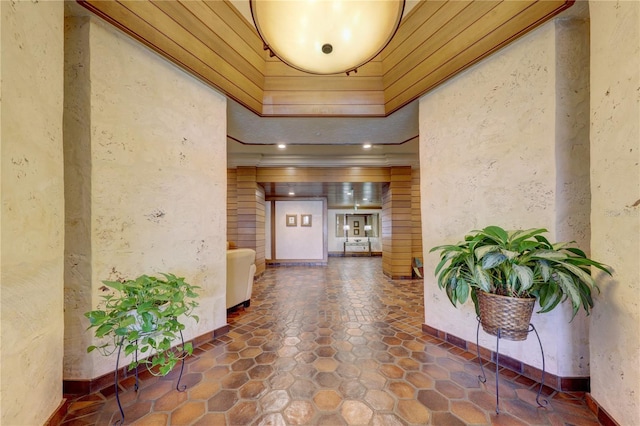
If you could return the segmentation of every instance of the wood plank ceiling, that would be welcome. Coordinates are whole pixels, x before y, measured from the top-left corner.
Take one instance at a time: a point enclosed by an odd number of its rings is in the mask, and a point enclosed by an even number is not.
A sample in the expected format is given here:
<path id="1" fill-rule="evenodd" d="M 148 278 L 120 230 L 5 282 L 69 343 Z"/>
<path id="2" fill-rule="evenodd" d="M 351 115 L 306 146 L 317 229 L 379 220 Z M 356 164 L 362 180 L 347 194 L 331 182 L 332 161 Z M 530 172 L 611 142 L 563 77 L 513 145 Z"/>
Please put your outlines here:
<path id="1" fill-rule="evenodd" d="M 421 0 L 405 17 L 394 39 L 374 60 L 358 69 L 358 73 L 321 76 L 308 74 L 289 67 L 263 50 L 263 44 L 256 30 L 229 1 L 209 0 L 161 1 L 139 0 L 128 1 L 78 0 L 81 5 L 95 13 L 250 110 L 261 116 L 311 116 L 316 117 L 387 116 L 572 5 L 574 0 L 511 0 L 503 1 L 481 0 Z"/>
<path id="2" fill-rule="evenodd" d="M 359 68 L 357 73 L 324 76 L 308 74 L 292 68 L 267 53 L 255 28 L 229 0 L 188 0 L 168 1 L 134 0 L 76 0 L 83 6 L 261 117 L 341 117 L 345 118 L 387 117 L 455 75 L 571 6 L 574 0 L 420 0 L 404 18 L 393 40 L 374 60 Z M 281 178 L 262 176 L 261 182 L 268 197 L 287 196 L 292 189 L 298 196 L 326 196 L 331 207 L 354 207 L 357 202 L 363 208 L 381 207 L 383 182 L 378 179 L 355 179 L 351 176 L 313 178 Z"/>

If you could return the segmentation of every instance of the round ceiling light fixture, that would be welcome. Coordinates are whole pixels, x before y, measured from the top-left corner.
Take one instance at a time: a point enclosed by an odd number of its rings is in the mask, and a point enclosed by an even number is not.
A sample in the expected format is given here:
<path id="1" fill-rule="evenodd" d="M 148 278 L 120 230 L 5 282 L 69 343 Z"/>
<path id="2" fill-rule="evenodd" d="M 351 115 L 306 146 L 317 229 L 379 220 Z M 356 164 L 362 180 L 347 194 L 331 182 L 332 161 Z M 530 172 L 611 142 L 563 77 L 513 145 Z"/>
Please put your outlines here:
<path id="1" fill-rule="evenodd" d="M 398 28 L 404 9 L 405 0 L 250 0 L 251 13 L 258 32 L 264 43 L 264 47 L 289 66 L 313 74 L 326 74 L 350 73 L 373 59 L 391 40 Z"/>

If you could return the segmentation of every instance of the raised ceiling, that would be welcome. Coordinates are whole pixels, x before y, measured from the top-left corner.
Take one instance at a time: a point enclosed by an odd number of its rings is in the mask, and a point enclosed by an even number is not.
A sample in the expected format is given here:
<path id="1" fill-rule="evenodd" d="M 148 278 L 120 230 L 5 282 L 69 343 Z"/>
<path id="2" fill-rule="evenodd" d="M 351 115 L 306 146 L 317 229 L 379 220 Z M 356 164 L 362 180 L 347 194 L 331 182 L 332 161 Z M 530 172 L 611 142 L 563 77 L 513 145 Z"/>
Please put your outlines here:
<path id="1" fill-rule="evenodd" d="M 135 38 L 228 97 L 228 150 L 229 166 L 284 166 L 313 167 L 418 165 L 418 138 L 417 99 L 455 75 L 571 6 L 574 0 L 449 0 L 408 0 L 400 28 L 391 42 L 373 61 L 359 68 L 357 73 L 322 76 L 307 74 L 289 67 L 266 52 L 250 17 L 248 0 L 191 0 L 169 1 L 132 0 L 76 0 L 83 6 Z M 347 206 L 356 202 L 348 192 L 352 186 L 356 194 L 372 193 L 367 205 L 381 205 L 381 182 L 308 183 L 280 182 L 264 184 L 267 196 L 284 196 L 293 188 L 298 196 L 327 196 L 330 206 Z M 360 147 L 366 141 L 374 147 L 366 152 Z M 289 146 L 283 152 L 276 148 L 277 143 L 285 143 Z"/>
<path id="2" fill-rule="evenodd" d="M 255 28 L 231 2 L 215 0 L 160 1 L 138 0 L 128 1 L 78 0 L 80 4 L 107 20 L 255 113 L 262 116 L 386 116 L 408 104 L 446 80 L 569 7 L 574 0 L 527 0 L 509 1 L 475 0 L 427 0 L 418 2 L 404 18 L 397 33 L 388 45 L 375 59 L 349 75 L 319 76 L 305 73 L 292 68 L 267 53 Z"/>

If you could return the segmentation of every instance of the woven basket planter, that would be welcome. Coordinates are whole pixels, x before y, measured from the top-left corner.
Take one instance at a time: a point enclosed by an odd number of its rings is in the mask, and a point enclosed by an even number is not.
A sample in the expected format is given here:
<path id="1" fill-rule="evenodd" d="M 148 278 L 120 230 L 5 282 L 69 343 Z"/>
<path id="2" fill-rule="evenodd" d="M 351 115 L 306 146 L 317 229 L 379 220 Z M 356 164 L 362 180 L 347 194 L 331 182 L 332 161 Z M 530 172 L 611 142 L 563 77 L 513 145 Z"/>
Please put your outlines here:
<path id="1" fill-rule="evenodd" d="M 498 330 L 500 330 L 500 337 L 510 340 L 519 341 L 526 340 L 529 330 L 529 326 L 535 302 L 535 298 L 519 298 L 496 295 L 480 291 L 477 293 L 480 313 L 480 320 L 483 330 L 491 335 L 498 336 Z"/>

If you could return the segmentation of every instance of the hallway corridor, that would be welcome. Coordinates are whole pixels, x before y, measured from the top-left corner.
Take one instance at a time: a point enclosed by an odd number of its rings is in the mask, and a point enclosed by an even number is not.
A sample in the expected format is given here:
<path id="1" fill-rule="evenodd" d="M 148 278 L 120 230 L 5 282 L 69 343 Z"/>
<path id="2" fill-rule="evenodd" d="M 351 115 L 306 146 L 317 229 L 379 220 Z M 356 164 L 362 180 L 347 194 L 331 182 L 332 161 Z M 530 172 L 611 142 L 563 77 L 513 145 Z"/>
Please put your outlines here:
<path id="1" fill-rule="evenodd" d="M 163 378 L 145 376 L 138 393 L 134 391 L 131 377 L 121 383 L 121 398 L 125 413 L 125 424 L 154 425 L 463 425 L 599 425 L 598 421 L 586 405 L 583 394 L 560 394 L 547 387 L 543 392 L 550 404 L 545 408 L 538 408 L 535 402 L 537 383 L 506 370 L 500 377 L 500 415 L 495 415 L 495 374 L 487 368 L 487 385 L 478 382 L 479 367 L 475 355 L 423 333 L 421 328 L 424 318 L 422 281 L 393 281 L 383 277 L 380 257 L 331 258 L 327 267 L 270 267 L 255 284 L 250 308 L 237 308 L 229 314 L 230 333 L 194 350 L 194 356 L 187 360 L 182 383 L 188 385 L 185 393 L 174 390 L 178 369 Z M 111 425 L 119 419 L 113 386 L 101 392 L 72 400 L 62 425 Z"/>

